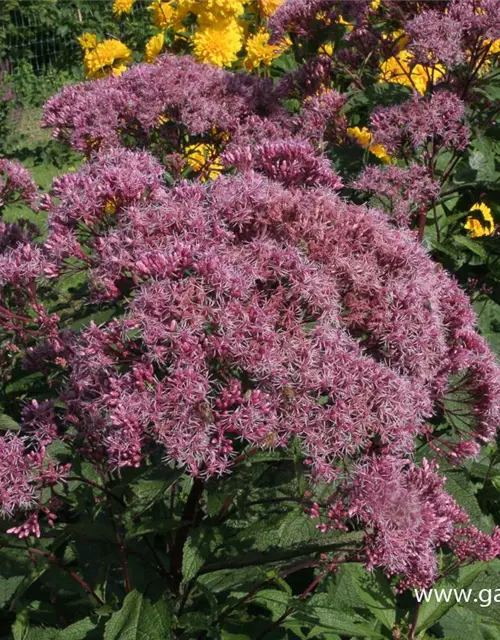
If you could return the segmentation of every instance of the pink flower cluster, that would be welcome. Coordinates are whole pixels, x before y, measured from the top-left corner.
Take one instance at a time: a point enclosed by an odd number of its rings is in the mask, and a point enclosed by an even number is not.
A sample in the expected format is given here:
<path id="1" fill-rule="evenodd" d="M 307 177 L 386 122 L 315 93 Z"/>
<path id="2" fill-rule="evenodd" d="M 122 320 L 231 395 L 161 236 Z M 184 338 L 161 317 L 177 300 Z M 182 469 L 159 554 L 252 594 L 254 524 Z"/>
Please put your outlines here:
<path id="1" fill-rule="evenodd" d="M 255 146 L 248 154 L 241 173 L 205 184 L 183 182 L 168 190 L 161 179 L 161 166 L 147 153 L 119 149 L 101 153 L 75 173 L 56 180 L 51 198 L 43 202 L 49 216 L 49 233 L 44 249 L 48 275 L 61 274 L 78 266 L 86 273 L 95 300 L 119 300 L 126 314 L 101 326 L 92 324 L 78 333 L 61 335 L 67 381 L 60 395 L 67 409 L 62 421 L 77 430 L 76 448 L 89 459 L 112 468 L 138 465 L 151 446 L 162 445 L 167 458 L 203 478 L 229 471 L 241 440 L 265 448 L 286 446 L 292 437 L 301 441 L 313 478 L 335 484 L 342 506 L 330 513 L 339 527 L 355 520 L 371 532 L 365 543 L 369 564 L 404 576 L 409 584 L 428 584 L 435 575 L 435 548 L 456 541 L 457 552 L 466 556 L 467 518 L 443 489 L 443 482 L 433 465 L 419 467 L 410 462 L 419 435 L 438 453 L 454 463 L 475 453 L 495 432 L 500 410 L 500 371 L 487 346 L 475 331 L 475 318 L 466 296 L 443 270 L 439 270 L 409 233 L 394 228 L 379 211 L 346 203 L 330 188 L 292 178 L 299 169 L 282 170 L 279 159 L 266 165 Z M 452 424 L 453 438 L 435 435 L 428 419 L 443 416 Z M 283 142 L 265 156 L 283 158 L 291 145 Z M 44 407 L 44 432 L 51 432 L 51 411 Z M 459 399 L 462 410 L 450 409 L 452 398 Z"/>
<path id="2" fill-rule="evenodd" d="M 353 185 L 358 190 L 373 194 L 385 210 L 389 212 L 399 226 L 409 226 L 414 215 L 422 210 L 426 212 L 430 207 L 433 200 L 439 196 L 441 188 L 439 183 L 430 177 L 427 169 L 413 162 L 407 169 L 392 165 L 386 167 L 368 166 Z"/>
<path id="3" fill-rule="evenodd" d="M 57 516 L 53 512 L 58 501 L 44 498 L 43 494 L 44 490 L 64 481 L 70 466 L 66 465 L 61 466 L 54 463 L 47 454 L 44 445 L 40 443 L 30 453 L 23 438 L 17 435 L 10 433 L 0 437 L 0 516 L 5 517 L 21 512 L 28 515 L 26 521 L 22 524 L 9 529 L 6 533 L 12 533 L 22 538 L 32 535 L 40 537 L 39 517 L 40 513 L 46 516 L 51 525 Z"/>
<path id="4" fill-rule="evenodd" d="M 383 200 L 394 219 L 375 209 L 348 203 L 337 194 L 343 184 L 324 152 L 343 138 L 347 123 L 343 96 L 324 87 L 336 67 L 328 55 L 317 55 L 278 83 L 197 64 L 191 58 L 166 55 L 153 65 L 137 65 L 120 76 L 66 88 L 45 105 L 44 124 L 89 158 L 77 172 L 57 178 L 41 206 L 48 216 L 48 238 L 36 245 L 27 227 L 0 225 L 0 330 L 22 349 L 26 366 L 56 370 L 58 408 L 49 402 L 27 405 L 21 425 L 28 441 L 12 435 L 0 440 L 0 508 L 6 516 L 20 509 L 29 519 L 10 530 L 20 536 L 38 533 L 38 513 L 54 521 L 54 508 L 41 502 L 39 490 L 63 480 L 68 469 L 52 464 L 44 448 L 63 430 L 79 453 L 102 469 L 137 467 L 153 448 L 161 448 L 166 459 L 203 478 L 228 473 L 244 442 L 262 448 L 286 447 L 292 439 L 300 441 L 311 478 L 332 484 L 333 493 L 320 528 L 364 528 L 366 564 L 402 578 L 401 586 L 430 584 L 436 576 L 436 549 L 446 544 L 459 558 L 488 559 L 500 552 L 500 532 L 489 536 L 476 530 L 447 492 L 436 462 L 415 463 L 416 438 L 452 465 L 472 456 L 495 435 L 500 415 L 500 367 L 475 327 L 476 319 L 466 295 L 449 275 L 433 263 L 407 227 L 414 213 L 425 213 L 441 189 L 430 169 L 436 148 L 463 150 L 469 141 L 465 102 L 448 85 L 394 106 L 380 106 L 370 117 L 373 141 L 398 158 L 422 156 L 424 165 L 368 167 L 352 186 Z M 414 3 L 388 3 L 390 14 L 408 20 L 413 55 L 436 56 L 458 65 L 468 27 L 485 38 L 494 35 L 474 1 L 467 0 L 459 21 L 456 1 L 447 15 L 424 2 L 418 13 Z M 334 23 L 342 12 L 355 23 L 349 37 L 361 47 L 376 36 L 368 27 L 375 11 L 368 0 L 353 3 L 324 0 L 287 0 L 270 21 L 276 38 L 288 30 L 299 40 Z M 114 319 L 71 331 L 42 305 L 37 286 L 77 272 L 83 276 L 88 294 L 84 301 L 114 310 Z M 214 181 L 165 183 L 161 156 L 179 179 L 187 144 L 210 141 L 226 171 Z M 34 205 L 37 192 L 19 166 L 3 163 L 2 199 L 16 191 Z M 287 98 L 300 98 L 301 112 L 292 116 L 285 107 Z M 481 0 L 485 11 L 495 12 L 490 0 Z M 448 423 L 447 435 L 433 425 Z M 313 506 L 312 516 L 321 517 L 320 507 Z M 441 44 L 430 47 L 437 33 Z"/>
<path id="5" fill-rule="evenodd" d="M 428 98 L 422 98 L 415 95 L 413 99 L 393 107 L 383 107 L 376 109 L 371 118 L 371 122 L 376 142 L 383 145 L 391 155 L 403 157 L 405 152 L 412 152 L 423 149 L 424 145 L 431 143 L 442 148 L 449 149 L 463 150 L 469 142 L 469 130 L 464 121 L 465 117 L 465 105 L 455 94 L 445 90 L 438 90 Z"/>
<path id="6" fill-rule="evenodd" d="M 38 197 L 39 197 L 38 188 L 34 182 L 29 172 L 18 162 L 4 159 L 0 159 L 0 210 L 7 204 L 18 201 L 23 201 L 36 210 Z"/>

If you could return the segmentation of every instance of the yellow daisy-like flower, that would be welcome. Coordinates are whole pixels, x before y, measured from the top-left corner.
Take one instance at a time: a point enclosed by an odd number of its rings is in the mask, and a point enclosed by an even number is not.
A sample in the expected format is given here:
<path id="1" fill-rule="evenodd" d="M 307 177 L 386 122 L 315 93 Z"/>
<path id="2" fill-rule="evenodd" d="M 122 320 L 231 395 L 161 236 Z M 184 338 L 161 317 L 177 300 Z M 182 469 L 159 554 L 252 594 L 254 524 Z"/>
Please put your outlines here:
<path id="1" fill-rule="evenodd" d="M 160 32 L 149 39 L 145 46 L 145 53 L 144 58 L 145 62 L 152 63 L 156 60 L 158 56 L 161 52 L 164 44 L 164 33 Z"/>
<path id="2" fill-rule="evenodd" d="M 412 67 L 411 63 L 413 59 L 413 55 L 408 51 L 404 49 L 393 56 L 381 63 L 380 68 L 381 74 L 379 78 L 379 82 L 397 83 L 416 90 L 423 95 L 428 87 L 429 81 L 433 83 L 445 75 L 446 71 L 442 65 L 438 64 L 432 66 L 425 66 L 418 64 Z"/>
<path id="3" fill-rule="evenodd" d="M 135 0 L 114 0 L 112 8 L 113 15 L 116 17 L 120 17 L 121 15 L 131 13 Z"/>
<path id="4" fill-rule="evenodd" d="M 380 7 L 381 3 L 381 0 L 372 0 L 372 2 L 370 4 L 370 8 L 375 11 L 376 10 Z"/>
<path id="5" fill-rule="evenodd" d="M 192 38 L 193 50 L 194 55 L 199 62 L 206 63 L 211 63 L 220 67 L 229 66 L 237 60 L 237 55 L 242 47 L 242 32 L 238 24 L 235 20 L 229 20 L 212 26 L 208 26 L 198 29 L 194 34 Z"/>
<path id="6" fill-rule="evenodd" d="M 193 2 L 191 6 L 191 12 L 197 16 L 199 27 L 216 27 L 223 23 L 233 22 L 238 17 L 244 13 L 244 3 L 239 0 L 204 0 L 200 2 Z"/>
<path id="7" fill-rule="evenodd" d="M 258 0 L 258 7 L 260 11 L 264 17 L 268 18 L 274 14 L 279 7 L 283 4 L 285 0 Z"/>
<path id="8" fill-rule="evenodd" d="M 97 35 L 89 32 L 86 32 L 77 38 L 80 45 L 84 51 L 92 49 L 96 47 L 98 42 Z"/>
<path id="9" fill-rule="evenodd" d="M 152 12 L 152 16 L 154 25 L 161 29 L 166 29 L 172 27 L 178 19 L 178 14 L 172 3 L 168 1 L 167 2 L 156 0 L 147 8 Z"/>
<path id="10" fill-rule="evenodd" d="M 224 168 L 224 166 L 217 161 L 217 152 L 214 146 L 210 144 L 199 143 L 197 144 L 191 145 L 186 148 L 186 164 L 198 172 L 203 172 L 202 181 L 213 180 L 217 179 Z"/>
<path id="11" fill-rule="evenodd" d="M 495 225 L 491 210 L 486 204 L 481 202 L 475 204 L 470 208 L 470 212 L 480 212 L 482 219 L 482 221 L 473 216 L 468 216 L 464 228 L 467 230 L 470 237 L 480 237 L 492 235 L 495 229 Z"/>
<path id="12" fill-rule="evenodd" d="M 105 77 L 111 73 L 115 75 L 119 75 L 125 71 L 127 67 L 132 61 L 132 52 L 126 45 L 119 41 L 114 39 L 107 39 L 100 43 L 94 48 L 86 51 L 84 57 L 85 77 L 92 79 Z"/>
<path id="13" fill-rule="evenodd" d="M 279 57 L 283 51 L 290 46 L 290 41 L 284 40 L 274 46 L 269 44 L 270 33 L 263 30 L 261 30 L 248 38 L 245 46 L 247 54 L 245 65 L 248 70 L 259 67 L 262 64 L 269 66 L 275 58 Z"/>
<path id="14" fill-rule="evenodd" d="M 354 139 L 364 148 L 368 148 L 371 153 L 381 160 L 382 163 L 387 164 L 391 163 L 392 159 L 383 146 L 384 145 L 373 143 L 373 134 L 365 127 L 361 128 L 357 127 L 351 127 L 347 129 L 347 134 Z"/>

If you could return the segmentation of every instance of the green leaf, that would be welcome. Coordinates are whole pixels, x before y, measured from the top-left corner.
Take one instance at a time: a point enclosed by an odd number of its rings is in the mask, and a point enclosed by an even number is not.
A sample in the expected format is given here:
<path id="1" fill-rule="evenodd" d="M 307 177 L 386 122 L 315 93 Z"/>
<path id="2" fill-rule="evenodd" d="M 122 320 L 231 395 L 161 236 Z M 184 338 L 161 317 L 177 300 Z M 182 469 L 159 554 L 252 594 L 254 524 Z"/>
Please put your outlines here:
<path id="1" fill-rule="evenodd" d="M 474 486 L 466 473 L 462 470 L 457 470 L 453 469 L 446 473 L 446 480 L 445 489 L 468 514 L 472 523 L 480 528 L 484 528 L 484 517 L 474 492 Z"/>
<path id="2" fill-rule="evenodd" d="M 487 340 L 492 348 L 500 356 L 500 305 L 490 298 L 485 301 L 481 300 L 473 304 L 475 310 L 478 314 L 478 326 L 481 333 Z"/>
<path id="3" fill-rule="evenodd" d="M 453 596 L 449 598 L 449 602 L 441 601 L 439 603 L 433 594 L 428 602 L 422 602 L 419 612 L 416 628 L 417 634 L 428 629 L 441 619 L 451 608 L 457 605 L 455 598 Z M 487 563 L 481 562 L 470 566 L 461 567 L 453 576 L 439 581 L 433 586 L 434 590 L 442 590 L 447 593 L 452 589 L 467 589 L 487 567 Z"/>
<path id="4" fill-rule="evenodd" d="M 371 573 L 367 573 L 365 568 L 358 565 L 352 565 L 359 569 L 355 581 L 359 598 L 363 601 L 370 611 L 388 630 L 392 631 L 396 621 L 396 606 L 395 597 L 385 576 L 379 571 Z"/>
<path id="5" fill-rule="evenodd" d="M 131 539 L 149 534 L 164 534 L 174 530 L 183 525 L 181 521 L 172 518 L 170 519 L 160 520 L 149 518 L 142 518 L 141 524 L 137 525 L 133 524 L 129 525 L 129 529 L 126 538 Z"/>
<path id="6" fill-rule="evenodd" d="M 481 635 L 478 633 L 480 620 L 473 612 L 461 606 L 456 606 L 447 612 L 439 622 L 439 626 L 446 637 L 452 637 L 458 640 L 472 640 Z"/>
<path id="7" fill-rule="evenodd" d="M 374 629 L 373 621 L 368 621 L 356 613 L 352 612 L 347 613 L 334 609 L 332 605 L 332 599 L 330 594 L 323 593 L 312 596 L 307 603 L 307 608 L 295 615 L 295 621 L 300 621 L 308 624 L 322 627 L 329 630 L 330 632 L 364 638 L 383 638 L 384 636 Z"/>
<path id="8" fill-rule="evenodd" d="M 477 180 L 481 182 L 493 180 L 496 178 L 495 161 L 495 153 L 487 137 L 478 137 L 473 144 L 473 148 L 469 156 L 469 164 L 472 170 L 476 171 Z"/>
<path id="9" fill-rule="evenodd" d="M 122 608 L 113 614 L 105 626 L 104 640 L 164 640 L 173 639 L 172 618 L 172 604 L 166 596 L 150 598 L 134 590 L 125 597 Z"/>
<path id="10" fill-rule="evenodd" d="M 457 245 L 463 248 L 467 249 L 475 254 L 485 261 L 488 259 L 488 254 L 482 244 L 475 240 L 467 236 L 457 235 L 453 237 L 453 242 Z"/>
<path id="11" fill-rule="evenodd" d="M 87 617 L 72 624 L 63 630 L 59 631 L 56 640 L 85 640 L 90 639 L 93 631 L 97 629 L 97 624 Z"/>
<path id="12" fill-rule="evenodd" d="M 19 424 L 6 414 L 0 412 L 0 431 L 18 431 L 20 427 L 19 428 Z"/>
<path id="13" fill-rule="evenodd" d="M 189 535 L 183 550 L 182 573 L 184 583 L 195 577 L 206 561 L 210 559 L 217 547 L 222 543 L 223 539 L 222 533 L 215 527 L 204 528 L 200 527 L 192 531 Z"/>
<path id="14" fill-rule="evenodd" d="M 263 589 L 256 594 L 252 601 L 253 604 L 257 604 L 262 606 L 271 612 L 272 620 L 275 621 L 281 617 L 287 609 L 290 604 L 290 598 L 288 594 L 282 591 L 274 589 Z"/>

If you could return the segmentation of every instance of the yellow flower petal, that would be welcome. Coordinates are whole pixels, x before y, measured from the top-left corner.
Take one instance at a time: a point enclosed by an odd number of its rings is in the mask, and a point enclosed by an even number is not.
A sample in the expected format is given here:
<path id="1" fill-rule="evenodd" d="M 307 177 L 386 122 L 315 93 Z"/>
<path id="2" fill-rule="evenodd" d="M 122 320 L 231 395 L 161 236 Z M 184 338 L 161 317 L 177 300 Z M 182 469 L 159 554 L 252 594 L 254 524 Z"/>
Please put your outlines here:
<path id="1" fill-rule="evenodd" d="M 120 17 L 121 15 L 131 13 L 135 0 L 114 0 L 112 8 L 113 15 L 116 17 Z"/>
<path id="2" fill-rule="evenodd" d="M 108 39 L 100 43 L 94 48 L 85 52 L 84 60 L 85 74 L 87 78 L 93 79 L 103 77 L 111 73 L 115 75 L 120 75 L 132 61 L 132 52 L 126 45 L 119 41 L 114 39 Z"/>
<path id="3" fill-rule="evenodd" d="M 196 171 L 199 172 L 203 172 L 202 181 L 211 180 L 218 178 L 224 166 L 217 161 L 217 153 L 215 148 L 212 144 L 197 143 L 199 144 L 189 145 L 186 149 L 186 163 Z"/>
<path id="4" fill-rule="evenodd" d="M 93 33 L 86 32 L 77 38 L 83 50 L 86 51 L 92 49 L 96 47 L 98 42 L 97 35 Z"/>
<path id="5" fill-rule="evenodd" d="M 373 134 L 365 127 L 361 128 L 357 127 L 351 127 L 347 129 L 347 133 L 350 137 L 355 139 L 364 149 L 368 148 L 371 153 L 381 160 L 385 164 L 389 164 L 393 161 L 391 157 L 386 150 L 381 144 L 375 144 L 372 142 L 373 138 Z"/>
<path id="6" fill-rule="evenodd" d="M 238 54 L 242 47 L 242 33 L 238 23 L 234 20 L 223 21 L 216 25 L 199 28 L 194 34 L 192 38 L 193 50 L 194 55 L 199 62 L 206 63 L 211 63 L 220 67 L 229 66 L 237 60 Z"/>
<path id="7" fill-rule="evenodd" d="M 161 52 L 164 44 L 164 35 L 162 31 L 149 39 L 145 46 L 145 51 L 144 60 L 149 63 L 153 63 Z"/>
<path id="8" fill-rule="evenodd" d="M 470 237 L 480 237 L 492 235 L 495 230 L 495 225 L 491 210 L 485 203 L 476 203 L 470 208 L 470 212 L 478 212 L 483 221 L 479 220 L 477 216 L 468 216 L 464 228 L 467 230 Z"/>
<path id="9" fill-rule="evenodd" d="M 269 44 L 270 33 L 263 30 L 249 37 L 245 45 L 247 54 L 245 62 L 246 68 L 250 70 L 258 67 L 262 64 L 269 66 L 275 58 L 279 57 L 284 50 L 290 46 L 289 41 L 284 40 L 278 44 L 274 45 Z"/>

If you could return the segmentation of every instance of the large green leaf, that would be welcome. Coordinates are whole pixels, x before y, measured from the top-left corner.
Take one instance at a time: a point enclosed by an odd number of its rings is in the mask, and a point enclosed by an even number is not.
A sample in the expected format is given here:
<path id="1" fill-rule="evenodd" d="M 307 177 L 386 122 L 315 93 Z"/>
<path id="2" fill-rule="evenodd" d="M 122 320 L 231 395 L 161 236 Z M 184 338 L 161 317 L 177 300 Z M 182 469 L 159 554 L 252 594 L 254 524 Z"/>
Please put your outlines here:
<path id="1" fill-rule="evenodd" d="M 373 621 L 370 622 L 356 613 L 337 610 L 333 607 L 332 599 L 330 595 L 325 593 L 315 595 L 307 601 L 307 608 L 295 615 L 295 621 L 321 627 L 328 630 L 332 633 L 342 634 L 359 638 L 384 638 L 383 634 L 378 631 L 374 628 Z"/>
<path id="2" fill-rule="evenodd" d="M 420 607 L 417 621 L 416 630 L 419 633 L 431 627 L 443 617 L 452 607 L 457 606 L 456 600 L 452 595 L 447 602 L 442 599 L 440 603 L 433 593 L 427 602 L 423 602 Z M 487 567 L 486 563 L 480 563 L 469 566 L 461 567 L 452 577 L 441 580 L 436 583 L 433 588 L 438 591 L 442 590 L 447 593 L 454 589 L 459 590 L 468 588 Z"/>
<path id="3" fill-rule="evenodd" d="M 168 597 L 163 596 L 151 598 L 135 590 L 125 597 L 122 608 L 111 616 L 105 627 L 104 640 L 167 640 L 173 638 L 172 617 L 172 605 Z"/>
<path id="4" fill-rule="evenodd" d="M 212 527 L 202 528 L 200 527 L 192 531 L 189 535 L 183 549 L 182 572 L 184 583 L 195 577 L 201 568 L 211 557 L 216 548 L 222 543 L 223 537 L 219 529 Z"/>

